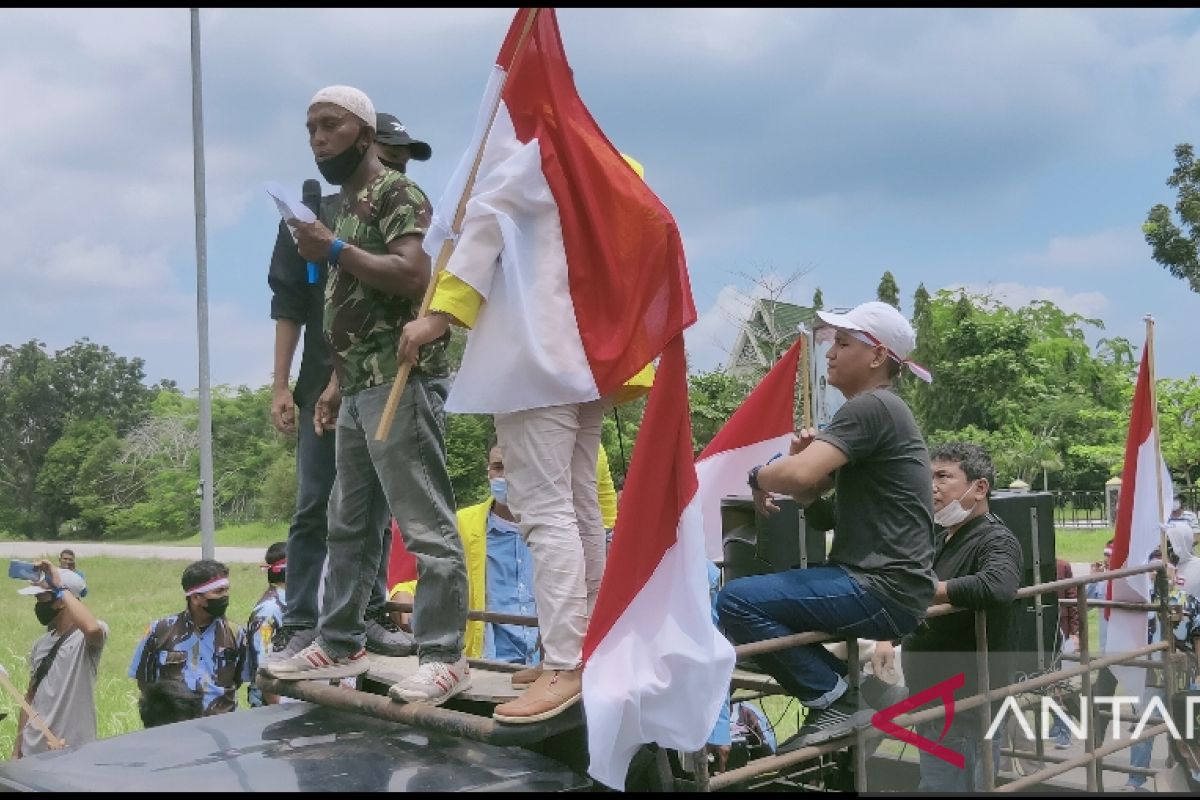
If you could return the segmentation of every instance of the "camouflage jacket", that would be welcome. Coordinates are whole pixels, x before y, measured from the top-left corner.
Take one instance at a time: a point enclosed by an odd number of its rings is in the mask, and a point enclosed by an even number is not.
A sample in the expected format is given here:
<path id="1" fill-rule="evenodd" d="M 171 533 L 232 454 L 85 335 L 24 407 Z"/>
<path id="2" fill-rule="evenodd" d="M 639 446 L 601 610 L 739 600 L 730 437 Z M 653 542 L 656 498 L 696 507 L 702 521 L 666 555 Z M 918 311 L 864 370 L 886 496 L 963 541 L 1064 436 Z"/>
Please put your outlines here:
<path id="1" fill-rule="evenodd" d="M 189 611 L 159 619 L 148 626 L 135 651 L 128 674 L 137 680 L 139 689 L 150 683 L 166 680 L 179 680 L 203 698 L 203 716 L 236 710 L 237 706 L 237 689 L 241 684 L 252 680 L 247 657 L 247 639 L 244 629 L 224 617 L 214 620 L 203 632 L 198 629 Z"/>
<path id="2" fill-rule="evenodd" d="M 417 306 L 411 300 L 386 293 L 367 286 L 345 270 L 333 269 L 326 285 L 324 331 L 332 350 L 342 395 L 349 395 L 368 388 L 389 384 L 397 374 L 396 348 L 403 325 L 416 317 Z M 386 169 L 352 199 L 343 195 L 334 220 L 334 235 L 373 254 L 387 254 L 387 244 L 403 235 L 424 235 L 430 223 L 431 207 L 423 191 L 402 173 Z M 449 373 L 445 349 L 448 336 L 423 347 L 417 369 L 431 376 L 444 376 Z"/>

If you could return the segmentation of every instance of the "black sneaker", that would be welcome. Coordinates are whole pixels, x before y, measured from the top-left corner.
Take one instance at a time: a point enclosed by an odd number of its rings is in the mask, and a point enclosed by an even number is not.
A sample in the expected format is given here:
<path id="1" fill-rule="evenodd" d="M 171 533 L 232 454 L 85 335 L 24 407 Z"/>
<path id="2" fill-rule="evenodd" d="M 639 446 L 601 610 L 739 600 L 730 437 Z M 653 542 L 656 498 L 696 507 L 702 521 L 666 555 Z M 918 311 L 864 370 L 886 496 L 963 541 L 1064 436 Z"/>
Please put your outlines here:
<path id="1" fill-rule="evenodd" d="M 366 649 L 374 653 L 389 656 L 406 656 L 414 654 L 417 648 L 413 635 L 401 629 L 392 619 L 387 610 L 374 614 L 369 614 L 365 620 Z"/>
<path id="2" fill-rule="evenodd" d="M 864 675 L 860 682 L 860 690 L 862 698 L 871 708 L 882 710 L 900 703 L 910 695 L 906 687 L 896 684 L 890 684 L 873 675 Z"/>
<path id="3" fill-rule="evenodd" d="M 835 738 L 852 733 L 857 729 L 868 725 L 873 713 L 870 709 L 862 709 L 855 692 L 848 689 L 843 695 L 827 707 L 820 709 L 812 709 L 798 733 L 779 747 L 779 754 L 809 746 L 817 745 Z"/>

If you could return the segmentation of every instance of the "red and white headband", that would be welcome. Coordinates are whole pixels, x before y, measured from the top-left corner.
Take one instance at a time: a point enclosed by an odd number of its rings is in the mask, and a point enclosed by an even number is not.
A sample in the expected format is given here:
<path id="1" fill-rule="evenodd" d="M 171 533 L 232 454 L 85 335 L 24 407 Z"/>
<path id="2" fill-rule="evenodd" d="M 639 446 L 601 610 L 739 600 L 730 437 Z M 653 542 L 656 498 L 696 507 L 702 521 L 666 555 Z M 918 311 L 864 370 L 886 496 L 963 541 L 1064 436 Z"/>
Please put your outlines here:
<path id="1" fill-rule="evenodd" d="M 185 596 L 190 596 L 200 594 L 204 594 L 230 585 L 228 577 L 219 577 L 185 591 Z"/>

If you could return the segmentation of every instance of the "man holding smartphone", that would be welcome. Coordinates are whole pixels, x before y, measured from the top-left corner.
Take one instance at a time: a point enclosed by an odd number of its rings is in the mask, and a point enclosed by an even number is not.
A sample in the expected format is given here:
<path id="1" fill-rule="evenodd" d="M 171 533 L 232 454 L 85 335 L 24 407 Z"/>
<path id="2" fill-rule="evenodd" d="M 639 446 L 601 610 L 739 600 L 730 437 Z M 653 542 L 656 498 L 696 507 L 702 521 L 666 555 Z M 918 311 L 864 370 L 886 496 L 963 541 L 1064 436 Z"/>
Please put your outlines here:
<path id="1" fill-rule="evenodd" d="M 52 733 L 68 745 L 79 745 L 97 739 L 97 720 L 94 694 L 99 660 L 108 635 L 108 624 L 97 619 L 80 599 L 87 589 L 84 580 L 73 571 L 61 569 L 46 559 L 32 565 L 38 573 L 29 586 L 18 590 L 18 594 L 35 596 L 34 612 L 39 623 L 47 627 L 47 632 L 34 642 L 30 655 L 31 678 L 26 700 Z M 53 749 L 41 726 L 28 724 L 27 713 L 21 712 L 13 755 L 14 759 Z M 10 564 L 10 575 L 17 571 Z"/>

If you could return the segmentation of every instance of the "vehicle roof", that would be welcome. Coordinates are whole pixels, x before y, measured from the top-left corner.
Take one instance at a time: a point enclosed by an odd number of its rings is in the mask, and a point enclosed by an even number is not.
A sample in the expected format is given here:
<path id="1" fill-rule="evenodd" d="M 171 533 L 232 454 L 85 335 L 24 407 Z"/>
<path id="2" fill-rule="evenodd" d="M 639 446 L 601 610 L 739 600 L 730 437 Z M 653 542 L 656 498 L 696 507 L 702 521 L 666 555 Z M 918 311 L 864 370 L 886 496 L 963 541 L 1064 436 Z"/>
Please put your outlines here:
<path id="1" fill-rule="evenodd" d="M 502 747 L 304 702 L 289 702 L 157 727 L 0 764 L 0 790 L 65 791 L 430 791 L 552 791 L 586 788 L 588 780 L 553 760 L 519 747 Z"/>

